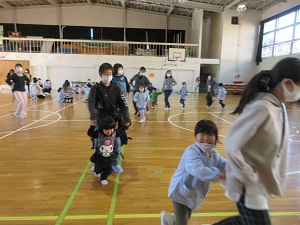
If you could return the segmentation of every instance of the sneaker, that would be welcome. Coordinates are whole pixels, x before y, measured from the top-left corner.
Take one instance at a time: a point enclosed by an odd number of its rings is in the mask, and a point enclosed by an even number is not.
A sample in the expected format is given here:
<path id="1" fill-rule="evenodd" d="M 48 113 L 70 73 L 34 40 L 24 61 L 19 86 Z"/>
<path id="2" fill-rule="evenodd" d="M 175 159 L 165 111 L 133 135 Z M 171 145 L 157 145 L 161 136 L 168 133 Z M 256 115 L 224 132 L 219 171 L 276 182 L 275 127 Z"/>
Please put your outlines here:
<path id="1" fill-rule="evenodd" d="M 141 124 L 145 122 L 144 118 L 143 120 L 142 118 L 139 122 L 140 124 L 141 122 Z"/>
<path id="2" fill-rule="evenodd" d="M 167 108 L 162 109 L 165 111 L 169 110 L 169 108 L 165 107 Z"/>
<path id="3" fill-rule="evenodd" d="M 183 107 L 182 110 L 185 110 L 185 107 Z"/>
<path id="4" fill-rule="evenodd" d="M 18 118 L 20 118 L 20 115 L 19 114 L 15 112 L 16 113 L 13 113 L 14 116 Z"/>
<path id="5" fill-rule="evenodd" d="M 93 172 L 94 172 L 95 165 L 93 165 L 90 170 Z"/>
<path id="6" fill-rule="evenodd" d="M 95 173 L 94 171 L 94 176 L 100 178 L 101 176 L 100 172 L 98 175 L 96 172 Z"/>
<path id="7" fill-rule="evenodd" d="M 146 112 L 147 116 L 150 112 L 148 111 Z"/>
<path id="8" fill-rule="evenodd" d="M 123 168 L 118 164 L 116 166 L 112 166 L 113 171 L 116 173 L 122 173 L 123 172 Z"/>
<path id="9" fill-rule="evenodd" d="M 152 107 L 152 109 L 155 109 L 155 107 Z"/>
<path id="10" fill-rule="evenodd" d="M 24 119 L 26 119 L 26 116 L 22 115 L 19 115 L 19 118 Z"/>
<path id="11" fill-rule="evenodd" d="M 107 185 L 108 183 L 108 181 L 106 180 L 101 180 L 101 184 L 103 185 Z"/>
<path id="12" fill-rule="evenodd" d="M 206 106 L 206 109 L 211 109 L 211 106 Z"/>
<path id="13" fill-rule="evenodd" d="M 134 115 L 137 115 L 138 111 L 135 111 Z"/>
<path id="14" fill-rule="evenodd" d="M 161 214 L 161 225 L 172 225 L 172 215 L 169 213 L 165 211 L 162 211 Z"/>

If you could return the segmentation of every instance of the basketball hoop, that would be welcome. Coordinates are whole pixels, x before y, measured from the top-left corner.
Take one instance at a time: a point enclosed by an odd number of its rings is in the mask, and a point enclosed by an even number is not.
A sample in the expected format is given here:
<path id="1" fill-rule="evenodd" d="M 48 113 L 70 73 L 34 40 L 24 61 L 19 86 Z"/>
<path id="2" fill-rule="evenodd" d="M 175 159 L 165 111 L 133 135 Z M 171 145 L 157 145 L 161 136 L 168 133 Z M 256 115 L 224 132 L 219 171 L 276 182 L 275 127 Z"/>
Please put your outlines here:
<path id="1" fill-rule="evenodd" d="M 176 66 L 178 65 L 181 59 L 181 58 L 182 57 L 178 56 L 173 57 L 175 58 Z"/>

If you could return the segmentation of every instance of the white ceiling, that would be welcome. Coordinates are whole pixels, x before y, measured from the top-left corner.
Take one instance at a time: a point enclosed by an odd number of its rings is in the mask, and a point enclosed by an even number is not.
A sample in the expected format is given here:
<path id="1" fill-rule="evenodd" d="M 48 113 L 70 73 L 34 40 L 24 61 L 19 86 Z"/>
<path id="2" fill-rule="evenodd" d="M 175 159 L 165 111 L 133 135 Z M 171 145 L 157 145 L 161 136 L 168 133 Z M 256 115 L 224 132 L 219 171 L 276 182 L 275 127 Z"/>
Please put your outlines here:
<path id="1" fill-rule="evenodd" d="M 228 9 L 235 9 L 240 2 L 246 3 L 247 9 L 263 11 L 282 2 L 286 2 L 286 0 L 0 0 L 0 9 L 13 9 L 18 8 L 31 7 L 69 5 L 95 5 L 113 7 L 121 8 L 125 8 L 131 10 L 135 10 L 154 13 L 165 15 L 185 17 L 191 18 L 194 9 L 204 9 L 206 14 L 210 12 L 221 12 Z M 185 2 L 179 2 L 181 1 L 187 1 Z"/>

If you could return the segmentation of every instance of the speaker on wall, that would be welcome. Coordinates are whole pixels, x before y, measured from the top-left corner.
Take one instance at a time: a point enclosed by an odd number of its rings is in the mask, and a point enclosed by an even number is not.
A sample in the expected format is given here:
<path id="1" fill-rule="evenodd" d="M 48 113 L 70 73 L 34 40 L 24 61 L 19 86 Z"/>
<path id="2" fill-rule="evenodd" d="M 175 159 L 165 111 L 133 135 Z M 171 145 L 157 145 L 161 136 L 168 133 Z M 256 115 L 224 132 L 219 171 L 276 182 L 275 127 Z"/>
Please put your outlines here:
<path id="1" fill-rule="evenodd" d="M 231 24 L 238 25 L 238 17 L 233 16 L 231 20 Z"/>

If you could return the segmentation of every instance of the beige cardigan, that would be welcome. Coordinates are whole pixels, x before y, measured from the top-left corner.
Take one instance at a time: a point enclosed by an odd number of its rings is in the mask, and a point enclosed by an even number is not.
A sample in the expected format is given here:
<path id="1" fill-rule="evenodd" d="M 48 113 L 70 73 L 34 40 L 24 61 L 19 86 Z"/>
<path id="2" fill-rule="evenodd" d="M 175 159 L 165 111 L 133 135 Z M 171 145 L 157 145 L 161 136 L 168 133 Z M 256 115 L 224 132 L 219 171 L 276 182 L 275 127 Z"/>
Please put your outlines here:
<path id="1" fill-rule="evenodd" d="M 237 201 L 237 197 L 244 193 L 248 196 L 273 194 L 274 195 L 282 195 L 286 178 L 287 160 L 287 149 L 289 132 L 289 128 L 287 116 L 284 104 L 283 105 L 285 116 L 285 134 L 282 141 L 283 116 L 279 101 L 275 96 L 270 93 L 261 93 L 255 100 L 247 105 L 230 129 L 224 142 L 224 146 L 228 159 L 226 166 L 226 179 L 223 184 L 226 189 L 226 195 L 230 198 Z M 256 174 L 253 170 L 253 167 L 257 172 Z M 282 149 L 280 147 L 282 142 Z"/>

